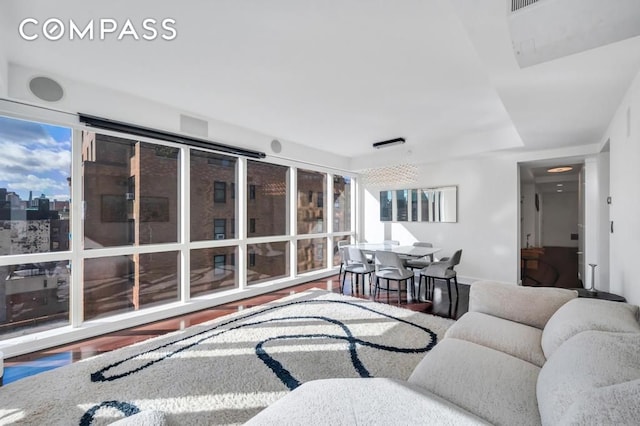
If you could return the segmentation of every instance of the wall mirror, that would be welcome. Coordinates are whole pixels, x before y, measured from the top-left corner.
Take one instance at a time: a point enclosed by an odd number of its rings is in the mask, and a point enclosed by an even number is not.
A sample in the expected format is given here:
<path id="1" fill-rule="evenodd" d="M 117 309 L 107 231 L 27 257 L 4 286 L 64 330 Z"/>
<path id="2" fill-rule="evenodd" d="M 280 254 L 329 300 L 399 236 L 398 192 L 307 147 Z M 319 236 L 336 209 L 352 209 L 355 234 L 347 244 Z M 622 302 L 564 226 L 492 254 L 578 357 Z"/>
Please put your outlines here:
<path id="1" fill-rule="evenodd" d="M 400 222 L 406 221 L 417 222 L 457 222 L 457 186 L 445 186 L 441 187 L 416 189 L 404 189 L 392 191 L 380 191 L 380 221 L 390 221 L 394 220 Z"/>
<path id="2" fill-rule="evenodd" d="M 435 188 L 421 189 L 421 221 L 426 222 L 457 222 L 457 186 L 449 186 L 445 187 L 439 187 Z"/>

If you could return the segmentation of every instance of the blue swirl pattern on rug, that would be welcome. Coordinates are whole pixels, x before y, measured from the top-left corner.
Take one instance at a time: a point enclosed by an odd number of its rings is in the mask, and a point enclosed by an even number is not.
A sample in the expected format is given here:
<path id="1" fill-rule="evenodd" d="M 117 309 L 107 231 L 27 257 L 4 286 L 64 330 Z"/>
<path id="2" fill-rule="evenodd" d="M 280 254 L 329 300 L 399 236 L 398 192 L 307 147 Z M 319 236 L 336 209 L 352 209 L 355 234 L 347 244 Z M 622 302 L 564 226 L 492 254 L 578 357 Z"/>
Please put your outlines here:
<path id="1" fill-rule="evenodd" d="M 221 323 L 197 333 L 166 343 L 148 351 L 131 356 L 106 366 L 98 371 L 91 374 L 91 382 L 104 382 L 117 380 L 131 375 L 165 360 L 177 354 L 195 347 L 206 341 L 226 333 L 246 327 L 293 319 L 317 319 L 330 322 L 340 326 L 347 336 L 327 335 L 322 335 L 322 337 L 345 340 L 349 342 L 349 348 L 353 365 L 362 377 L 369 377 L 368 373 L 358 358 L 356 344 L 386 351 L 404 353 L 419 353 L 426 352 L 433 348 L 437 342 L 437 334 L 425 327 L 353 302 L 326 300 L 306 300 L 304 301 L 295 301 L 273 306 Z M 304 304 L 341 304 L 368 311 L 422 330 L 429 336 L 428 343 L 423 347 L 405 348 L 378 344 L 354 338 L 348 327 L 340 321 L 324 317 L 312 316 L 283 317 L 234 325 L 226 329 L 218 330 L 222 328 L 277 309 Z M 119 374 L 105 375 L 108 371 L 138 357 L 155 352 L 197 336 L 203 336 L 194 342 L 187 344 L 167 353 L 161 357 L 151 360 L 144 364 Z M 256 345 L 256 354 L 280 378 L 287 387 L 289 386 L 278 372 L 285 369 L 263 351 L 264 341 Z M 281 336 L 277 338 L 300 338 L 321 337 L 321 335 L 301 335 L 297 337 L 291 336 Z"/>
<path id="2" fill-rule="evenodd" d="M 112 400 L 114 401 L 105 401 L 100 404 L 94 406 L 85 413 L 82 417 L 80 421 L 80 426 L 89 426 L 93 422 L 95 414 L 103 407 L 109 407 L 117 409 L 121 412 L 127 417 L 131 416 L 140 412 L 139 408 L 134 405 L 124 402 L 118 401 Z"/>
<path id="3" fill-rule="evenodd" d="M 353 302 L 328 300 L 306 300 L 285 303 L 273 306 L 217 324 L 200 332 L 186 336 L 141 353 L 131 356 L 109 365 L 91 374 L 91 382 L 105 382 L 114 381 L 132 375 L 167 359 L 177 354 L 195 347 L 209 340 L 228 332 L 248 327 L 282 321 L 299 320 L 313 320 L 327 322 L 335 325 L 342 329 L 344 335 L 319 333 L 315 334 L 294 334 L 271 337 L 257 343 L 255 347 L 256 356 L 268 367 L 289 390 L 293 390 L 301 384 L 283 365 L 267 352 L 264 344 L 278 340 L 305 339 L 335 339 L 347 342 L 351 363 L 360 377 L 371 377 L 370 373 L 361 360 L 358 354 L 358 346 L 369 347 L 380 350 L 399 353 L 423 353 L 432 349 L 437 344 L 437 334 L 426 327 L 408 321 Z M 274 310 L 304 304 L 340 304 L 371 312 L 418 329 L 424 331 L 428 337 L 424 346 L 412 347 L 397 347 L 371 342 L 355 337 L 347 325 L 341 321 L 323 316 L 308 315 L 279 317 L 242 323 L 241 322 Z M 109 371 L 145 354 L 150 354 L 164 349 L 176 344 L 197 337 L 201 337 L 195 341 L 168 352 L 164 355 L 122 373 L 109 375 Z M 82 426 L 90 424 L 96 411 L 103 406 L 112 406 L 118 401 L 107 401 L 87 411 L 80 422 Z"/>

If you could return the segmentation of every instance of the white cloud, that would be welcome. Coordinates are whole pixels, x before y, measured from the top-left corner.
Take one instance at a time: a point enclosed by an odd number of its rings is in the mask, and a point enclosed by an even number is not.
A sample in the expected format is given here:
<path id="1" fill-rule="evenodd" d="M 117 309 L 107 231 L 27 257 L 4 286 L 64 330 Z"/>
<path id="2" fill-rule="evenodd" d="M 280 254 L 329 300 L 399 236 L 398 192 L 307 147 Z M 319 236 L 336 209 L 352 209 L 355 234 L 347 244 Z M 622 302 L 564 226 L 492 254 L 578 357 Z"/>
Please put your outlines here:
<path id="1" fill-rule="evenodd" d="M 6 173 L 16 173 L 20 174 L 31 173 L 44 173 L 54 171 L 69 174 L 71 166 L 71 152 L 67 150 L 63 151 L 49 150 L 41 148 L 31 149 L 27 146 L 13 143 L 9 143 L 0 141 L 0 152 L 3 154 L 0 157 L 0 168 Z"/>
<path id="2" fill-rule="evenodd" d="M 64 183 L 48 178 L 43 178 L 33 175 L 19 176 L 18 178 L 8 182 L 8 185 L 11 190 L 23 190 L 25 191 L 32 190 L 44 193 L 61 192 L 68 191 L 68 186 Z M 41 194 L 34 194 L 34 196 L 38 196 Z"/>
<path id="3" fill-rule="evenodd" d="M 51 200 L 64 201 L 68 201 L 70 200 L 70 196 L 67 192 L 67 194 L 60 194 L 52 195 L 48 195 L 48 198 Z"/>
<path id="4" fill-rule="evenodd" d="M 43 127 L 40 123 L 4 117 L 0 117 L 0 142 L 7 142 L 21 144 L 33 144 L 51 147 L 55 147 L 60 145 Z"/>

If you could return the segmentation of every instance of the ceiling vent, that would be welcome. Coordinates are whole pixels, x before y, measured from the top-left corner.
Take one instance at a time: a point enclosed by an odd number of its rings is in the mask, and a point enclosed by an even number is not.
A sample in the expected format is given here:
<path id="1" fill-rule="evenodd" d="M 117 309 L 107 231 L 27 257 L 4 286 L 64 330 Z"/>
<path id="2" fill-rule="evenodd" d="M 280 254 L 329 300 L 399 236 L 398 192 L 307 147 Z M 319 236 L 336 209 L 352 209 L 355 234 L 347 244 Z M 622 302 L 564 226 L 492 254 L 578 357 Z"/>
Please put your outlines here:
<path id="1" fill-rule="evenodd" d="M 598 0 L 508 0 L 511 11 L 508 15 L 508 24 L 515 56 L 521 68 L 549 61 L 640 35 L 640 0 L 618 0 L 614 2 Z"/>
<path id="2" fill-rule="evenodd" d="M 540 0 L 511 0 L 511 12 L 513 12 L 523 8 L 531 5 L 539 1 Z"/>

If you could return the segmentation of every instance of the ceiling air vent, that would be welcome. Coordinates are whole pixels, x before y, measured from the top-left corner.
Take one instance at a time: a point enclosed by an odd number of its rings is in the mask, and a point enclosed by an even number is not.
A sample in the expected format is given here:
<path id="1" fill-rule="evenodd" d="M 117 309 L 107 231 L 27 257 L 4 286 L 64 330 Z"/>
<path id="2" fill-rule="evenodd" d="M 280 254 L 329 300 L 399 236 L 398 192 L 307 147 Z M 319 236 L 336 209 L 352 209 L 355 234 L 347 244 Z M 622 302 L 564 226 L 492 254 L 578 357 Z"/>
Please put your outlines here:
<path id="1" fill-rule="evenodd" d="M 531 5 L 539 1 L 540 0 L 511 0 L 511 12 L 514 12 L 518 10 Z"/>
<path id="2" fill-rule="evenodd" d="M 507 19 L 515 56 L 520 67 L 527 67 L 560 58 L 640 35 L 640 0 L 616 0 L 615 2 L 598 0 L 511 0 L 512 13 L 508 13 Z"/>

